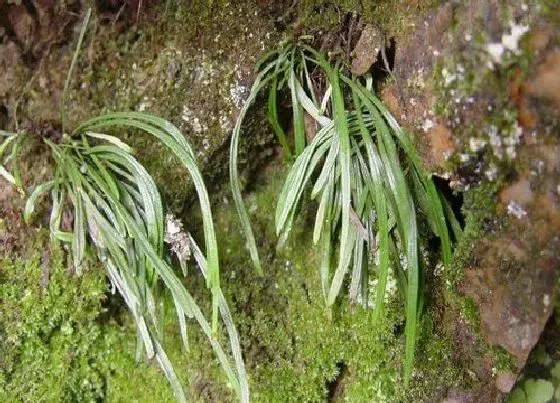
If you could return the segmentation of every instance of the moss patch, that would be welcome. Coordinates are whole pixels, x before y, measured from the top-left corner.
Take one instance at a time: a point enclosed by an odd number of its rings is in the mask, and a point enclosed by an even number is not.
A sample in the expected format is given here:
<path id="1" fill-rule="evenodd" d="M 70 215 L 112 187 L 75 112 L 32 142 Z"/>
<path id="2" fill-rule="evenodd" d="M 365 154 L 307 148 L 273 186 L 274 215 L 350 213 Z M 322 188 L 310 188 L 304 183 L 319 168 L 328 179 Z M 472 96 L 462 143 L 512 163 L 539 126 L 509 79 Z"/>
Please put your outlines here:
<path id="1" fill-rule="evenodd" d="M 310 216 L 305 207 L 286 245 L 280 250 L 275 249 L 276 239 L 273 233 L 272 213 L 286 170 L 272 164 L 264 173 L 253 192 L 246 197 L 264 262 L 265 277 L 258 277 L 250 264 L 233 205 L 226 204 L 215 212 L 223 260 L 223 286 L 235 307 L 234 319 L 240 330 L 250 377 L 254 401 L 325 401 L 336 398 L 342 401 L 406 401 L 411 397 L 426 401 L 444 397 L 448 388 L 461 384 L 464 375 L 461 368 L 453 361 L 453 349 L 449 335 L 439 331 L 429 312 L 423 319 L 412 390 L 404 391 L 401 375 L 404 352 L 403 320 L 404 313 L 397 295 L 391 296 L 385 317 L 378 324 L 373 324 L 373 309 L 352 305 L 342 296 L 332 313 L 327 312 L 320 285 L 318 269 L 319 264 L 308 229 Z"/>
<path id="2" fill-rule="evenodd" d="M 55 248 L 49 250 L 45 230 L 30 235 L 24 257 L 12 258 L 3 257 L 0 261 L 0 295 L 1 299 L 0 332 L 0 401 L 96 401 L 106 398 L 110 378 L 135 374 L 135 379 L 143 379 L 134 388 L 150 385 L 155 396 L 170 397 L 170 392 L 164 387 L 157 387 L 163 379 L 157 371 L 146 365 L 136 368 L 129 340 L 134 340 L 129 330 L 121 327 L 107 316 L 102 302 L 106 300 L 107 289 L 104 271 L 92 266 L 79 278 L 69 273 L 66 265 L 64 252 Z M 133 392 L 126 390 L 128 396 L 134 396 Z"/>

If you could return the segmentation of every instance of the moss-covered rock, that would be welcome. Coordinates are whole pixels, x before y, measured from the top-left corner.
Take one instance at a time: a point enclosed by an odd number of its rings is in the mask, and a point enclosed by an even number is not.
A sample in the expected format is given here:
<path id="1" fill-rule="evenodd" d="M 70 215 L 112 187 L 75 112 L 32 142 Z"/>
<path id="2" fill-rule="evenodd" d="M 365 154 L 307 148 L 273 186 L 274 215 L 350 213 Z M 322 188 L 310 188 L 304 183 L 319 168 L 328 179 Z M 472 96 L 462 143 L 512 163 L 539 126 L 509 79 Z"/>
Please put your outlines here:
<path id="1" fill-rule="evenodd" d="M 236 2 L 216 1 L 187 4 L 169 2 L 145 10 L 136 26 L 101 7 L 93 19 L 70 92 L 68 128 L 90 115 L 111 110 L 142 110 L 160 115 L 174 122 L 192 142 L 212 187 L 222 264 L 223 287 L 239 329 L 254 401 L 439 401 L 445 399 L 498 400 L 518 371 L 512 356 L 487 341 L 509 348 L 501 339 L 488 339 L 493 310 L 542 327 L 560 295 L 550 291 L 549 278 L 534 273 L 557 273 L 558 249 L 552 235 L 558 226 L 558 182 L 556 94 L 541 81 L 556 70 L 554 51 L 559 45 L 554 29 L 558 23 L 554 2 L 542 1 L 539 8 L 511 2 L 498 6 L 496 2 L 419 2 L 332 1 Z M 279 166 L 259 106 L 252 111 L 241 161 L 248 174 L 246 196 L 266 274 L 259 278 L 251 266 L 229 192 L 221 188 L 226 169 L 228 142 L 235 116 L 252 83 L 254 59 L 283 36 L 325 30 L 352 37 L 344 23 L 346 11 L 358 11 L 365 22 L 379 25 L 389 38 L 394 35 L 397 47 L 394 77 L 381 93 L 397 118 L 413 132 L 425 163 L 462 191 L 465 227 L 462 239 L 456 245 L 453 267 L 429 275 L 428 303 L 422 322 L 411 389 L 405 390 L 402 381 L 404 315 L 398 296 L 390 295 L 385 317 L 374 324 L 371 309 L 351 304 L 341 296 L 332 313 L 325 311 L 311 239 L 306 205 L 285 248 L 277 251 L 272 216 L 285 170 Z M 134 361 L 136 344 L 133 325 L 118 298 L 108 296 L 104 272 L 93 264 L 80 279 L 67 271 L 64 251 L 48 249 L 46 235 L 22 224 L 20 195 L 0 185 L 0 197 L 3 219 L 0 229 L 1 352 L 0 401 L 42 400 L 173 401 L 170 388 L 155 364 Z M 56 107 L 72 52 L 72 42 L 59 37 L 38 64 L 29 63 L 28 50 L 9 29 L 2 32 L 0 70 L 10 79 L 0 87 L 0 124 L 13 129 L 15 120 L 37 137 L 60 135 L 59 111 Z M 190 326 L 191 351 L 183 353 L 171 301 L 167 301 L 166 347 L 190 398 L 195 401 L 229 401 L 234 399 L 206 341 L 195 326 Z M 187 228 L 200 238 L 191 187 L 181 166 L 146 138 L 131 132 L 118 134 L 131 143 L 156 180 L 170 209 L 180 211 Z M 508 51 L 498 66 L 486 47 L 512 32 L 511 22 L 531 28 L 532 37 L 518 41 L 519 52 Z M 36 182 L 32 175 L 48 176 L 50 163 L 35 145 L 22 169 L 28 185 Z M 193 269 L 185 283 L 199 298 L 206 288 Z M 524 303 L 519 312 L 493 298 L 495 294 Z M 76 37 L 76 24 L 64 29 L 66 39 Z M 549 300 L 533 291 L 546 289 Z"/>
<path id="2" fill-rule="evenodd" d="M 71 274 L 66 264 L 65 252 L 55 247 L 50 248 L 45 230 L 30 234 L 24 253 L 18 257 L 3 257 L 0 262 L 0 401 L 27 401 L 59 402 L 64 401 L 98 401 L 113 397 L 115 401 L 129 401 L 133 396 L 146 399 L 147 393 L 169 400 L 172 396 L 155 365 L 136 364 L 134 357 L 134 332 L 107 313 L 107 286 L 104 271 L 94 265 L 87 269 L 81 278 Z M 120 380 L 118 387 L 114 387 L 116 380 Z M 131 379 L 135 379 L 134 386 L 129 383 Z"/>

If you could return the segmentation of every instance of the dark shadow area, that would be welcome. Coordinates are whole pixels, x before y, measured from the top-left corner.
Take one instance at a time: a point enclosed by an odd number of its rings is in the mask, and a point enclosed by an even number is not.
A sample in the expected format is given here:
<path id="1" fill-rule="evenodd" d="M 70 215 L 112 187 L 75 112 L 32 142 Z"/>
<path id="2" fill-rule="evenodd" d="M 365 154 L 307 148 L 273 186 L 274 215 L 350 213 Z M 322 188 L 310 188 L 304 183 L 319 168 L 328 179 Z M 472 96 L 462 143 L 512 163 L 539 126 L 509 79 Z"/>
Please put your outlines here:
<path id="1" fill-rule="evenodd" d="M 7 128 L 9 121 L 9 119 L 8 110 L 6 106 L 2 104 L 0 104 L 0 130 L 5 129 Z"/>
<path id="2" fill-rule="evenodd" d="M 396 49 L 396 42 L 394 38 L 392 38 L 387 41 L 384 51 L 380 51 L 377 56 L 377 58 L 370 70 L 372 75 L 373 82 L 376 90 L 379 90 L 379 85 L 389 78 L 393 70 L 395 65 Z"/>
<path id="3" fill-rule="evenodd" d="M 338 370 L 338 375 L 331 381 L 327 382 L 326 387 L 328 391 L 327 402 L 335 402 L 339 400 L 342 394 L 344 387 L 344 379 L 348 372 L 348 367 L 344 362 L 340 361 L 341 362 L 337 362 L 336 366 Z"/>
<path id="4" fill-rule="evenodd" d="M 462 229 L 464 229 L 465 225 L 465 219 L 462 210 L 463 203 L 464 201 L 462 193 L 453 190 L 450 185 L 450 180 L 434 175 L 432 178 L 437 189 L 449 203 L 454 214 Z"/>

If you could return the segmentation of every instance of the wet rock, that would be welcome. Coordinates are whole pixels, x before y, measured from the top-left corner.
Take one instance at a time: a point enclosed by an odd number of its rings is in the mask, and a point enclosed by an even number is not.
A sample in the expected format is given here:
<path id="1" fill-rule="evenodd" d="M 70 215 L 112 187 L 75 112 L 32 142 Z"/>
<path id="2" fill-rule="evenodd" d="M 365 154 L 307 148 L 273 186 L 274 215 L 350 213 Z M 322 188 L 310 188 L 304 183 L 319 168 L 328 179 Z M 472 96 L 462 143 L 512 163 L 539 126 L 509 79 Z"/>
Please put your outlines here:
<path id="1" fill-rule="evenodd" d="M 479 309 L 482 332 L 490 343 L 499 345 L 516 357 L 518 368 L 523 366 L 530 352 L 537 342 L 553 309 L 551 302 L 554 294 L 554 276 L 555 264 L 553 260 L 536 256 L 528 256 L 523 252 L 539 246 L 529 240 L 502 232 L 491 242 L 485 241 L 478 244 L 475 253 L 478 265 L 465 271 L 464 292 L 475 301 Z M 533 264 L 528 265 L 529 257 Z M 545 294 L 550 300 L 544 298 Z"/>
<path id="2" fill-rule="evenodd" d="M 378 54 L 385 45 L 385 41 L 384 36 L 380 29 L 374 25 L 368 24 L 363 29 L 361 35 L 357 44 L 353 51 L 353 57 L 351 69 L 352 74 L 359 76 L 367 73 L 377 58 Z"/>
<path id="3" fill-rule="evenodd" d="M 491 236 L 478 240 L 474 246 L 475 265 L 465 271 L 464 293 L 474 299 L 479 309 L 482 331 L 488 341 L 502 347 L 516 357 L 518 368 L 522 368 L 530 352 L 537 343 L 554 308 L 556 276 L 560 268 L 559 241 L 557 235 L 560 231 L 560 207 L 555 187 L 560 167 L 559 146 L 548 145 L 531 150 L 522 150 L 521 160 L 529 166 L 528 171 L 521 173 L 519 179 L 503 188 L 499 195 L 498 213 L 510 215 L 505 226 Z M 515 216 L 512 205 L 524 212 L 523 217 Z"/>
<path id="4" fill-rule="evenodd" d="M 507 204 L 513 201 L 522 205 L 527 206 L 534 198 L 534 194 L 531 188 L 530 182 L 526 178 L 522 178 L 507 188 L 503 190 L 500 194 L 500 199 L 502 203 Z"/>
<path id="5" fill-rule="evenodd" d="M 530 49 L 532 50 L 534 54 L 538 54 L 546 48 L 550 41 L 552 33 L 550 28 L 545 27 L 537 27 L 532 30 L 529 36 L 528 44 Z"/>
<path id="6" fill-rule="evenodd" d="M 503 401 L 502 394 L 510 391 L 553 311 L 556 279 L 560 268 L 560 207 L 559 156 L 557 130 L 557 106 L 560 101 L 560 59 L 555 34 L 557 27 L 540 16 L 534 20 L 533 7 L 512 6 L 489 0 L 474 0 L 460 3 L 448 2 L 418 21 L 412 34 L 396 38 L 395 83 L 388 84 L 381 92 L 381 96 L 397 119 L 414 136 L 425 166 L 432 171 L 445 170 L 453 181 L 472 188 L 483 182 L 503 181 L 503 188 L 494 194 L 496 202 L 489 206 L 474 206 L 475 209 L 488 210 L 492 217 L 470 246 L 473 251 L 463 273 L 464 277 L 457 290 L 474 302 L 480 323 L 478 327 L 456 321 L 451 327 L 458 347 L 457 360 L 464 364 L 478 381 L 477 387 L 468 391 L 450 390 L 447 402 L 472 401 L 491 402 Z M 515 38 L 519 43 L 502 59 L 503 63 L 489 67 L 486 63 L 488 55 L 479 51 L 482 42 L 491 43 L 512 37 L 511 24 L 531 31 Z M 485 342 L 502 348 L 514 356 L 518 371 L 495 373 L 496 357 L 480 348 Z M 501 157 L 495 151 L 495 142 L 502 144 Z M 533 58 L 519 52 L 530 52 Z M 522 64 L 531 59 L 531 65 Z"/>
<path id="7" fill-rule="evenodd" d="M 451 390 L 448 394 L 447 398 L 443 400 L 443 402 L 441 403 L 475 403 L 476 401 L 476 397 L 473 393 L 469 391 L 465 391 Z"/>
<path id="8" fill-rule="evenodd" d="M 29 48 L 32 44 L 35 36 L 35 20 L 26 10 L 23 6 L 17 6 L 8 8 L 8 19 L 15 36 L 25 49 Z"/>
<path id="9" fill-rule="evenodd" d="M 396 39 L 395 73 L 401 106 L 405 111 L 409 129 L 414 129 L 421 126 L 426 113 L 433 109 L 434 98 L 433 93 L 433 87 L 428 79 L 431 78 L 432 69 L 439 56 L 448 45 L 447 35 L 442 34 L 449 29 L 453 21 L 453 7 L 450 3 L 446 3 L 428 16 L 418 22 L 416 31 L 403 41 Z"/>
<path id="10" fill-rule="evenodd" d="M 33 5 L 36 13 L 38 22 L 41 29 L 42 30 L 48 29 L 51 19 L 51 15 L 53 8 L 55 5 L 55 0 L 32 0 Z"/>
<path id="11" fill-rule="evenodd" d="M 13 88 L 14 82 L 16 81 L 17 67 L 16 67 L 21 61 L 21 53 L 19 48 L 13 41 L 9 41 L 0 45 L 0 97 L 5 97 L 11 93 Z"/>

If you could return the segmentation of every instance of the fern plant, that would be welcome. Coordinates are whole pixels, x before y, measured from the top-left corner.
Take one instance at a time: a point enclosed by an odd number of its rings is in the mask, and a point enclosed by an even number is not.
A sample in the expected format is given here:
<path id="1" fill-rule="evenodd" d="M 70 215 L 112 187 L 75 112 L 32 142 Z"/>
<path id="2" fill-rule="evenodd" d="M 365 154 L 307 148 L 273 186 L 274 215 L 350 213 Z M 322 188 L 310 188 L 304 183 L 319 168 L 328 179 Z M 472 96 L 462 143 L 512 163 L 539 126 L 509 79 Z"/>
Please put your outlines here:
<path id="1" fill-rule="evenodd" d="M 208 339 L 232 387 L 242 402 L 249 402 L 249 389 L 237 331 L 226 301 L 220 287 L 218 249 L 209 199 L 193 150 L 185 138 L 175 126 L 166 120 L 148 114 L 135 112 L 108 113 L 85 121 L 57 144 L 45 138 L 54 159 L 54 175 L 51 179 L 35 187 L 26 200 L 24 219 L 28 221 L 40 196 L 50 192 L 51 208 L 49 224 L 51 239 L 70 244 L 75 271 L 79 276 L 88 245 L 93 249 L 106 270 L 113 289 L 121 294 L 137 325 L 139 346 L 143 346 L 148 358 L 155 358 L 169 381 L 177 401 L 187 401 L 182 386 L 162 345 L 162 320 L 156 313 L 156 287 L 161 283 L 173 298 L 185 351 L 188 347 L 186 318 L 194 318 Z M 202 213 L 206 253 L 202 252 L 191 237 L 185 234 L 184 247 L 192 250 L 212 296 L 212 320 L 208 320 L 165 258 L 164 241 L 165 230 L 162 200 L 154 180 L 135 157 L 132 148 L 114 136 L 105 133 L 108 129 L 135 128 L 152 136 L 166 146 L 187 170 L 196 188 Z M 17 162 L 18 149 L 26 134 L 0 132 L 5 139 L 0 146 L 0 174 L 24 193 Z M 219 316 L 223 320 L 230 342 L 231 358 L 218 340 Z M 63 213 L 66 209 L 73 212 L 73 231 L 66 231 L 61 224 Z M 90 14 L 88 9 L 68 76 L 71 75 Z M 66 95 L 69 77 L 63 90 Z"/>
<path id="2" fill-rule="evenodd" d="M 285 154 L 294 160 L 278 199 L 275 217 L 276 232 L 282 242 L 289 233 L 307 189 L 311 199 L 318 199 L 312 242 L 318 245 L 321 257 L 320 274 L 323 294 L 328 307 L 332 306 L 340 293 L 346 275 L 350 272 L 349 298 L 367 301 L 368 280 L 374 268 L 378 279 L 375 298 L 375 319 L 382 314 L 390 266 L 394 271 L 405 305 L 406 317 L 406 337 L 404 377 L 407 384 L 412 373 L 418 319 L 422 308 L 421 277 L 417 215 L 424 214 L 431 230 L 440 240 L 444 265 L 448 265 L 451 259 L 451 244 L 446 220 L 459 230 L 450 208 L 439 194 L 429 174 L 425 171 L 410 139 L 372 90 L 372 81 L 345 76 L 340 63 L 332 64 L 321 53 L 302 43 L 289 42 L 263 57 L 257 64 L 258 75 L 236 124 L 230 150 L 230 171 L 232 192 L 245 233 L 253 263 L 261 271 L 256 243 L 242 198 L 237 168 L 237 155 L 242 123 L 249 107 L 263 88 L 268 90 L 268 117 Z M 289 141 L 278 119 L 277 93 L 286 87 L 289 92 L 293 117 L 293 140 Z M 311 118 L 317 130 L 312 139 L 306 137 L 305 113 Z M 318 81 L 325 82 L 322 99 L 318 97 Z M 334 264 L 330 261 L 335 253 L 339 255 Z"/>

